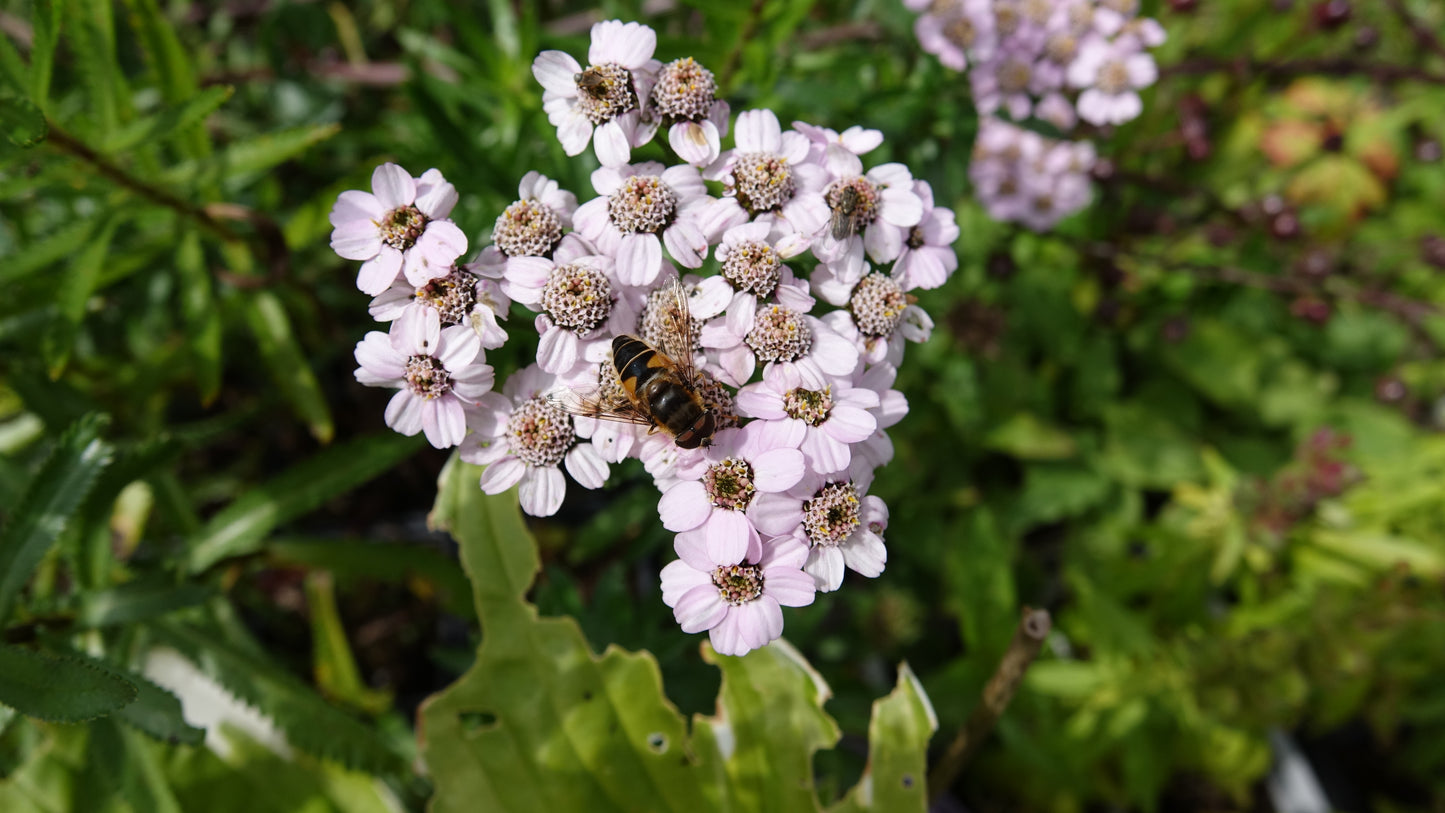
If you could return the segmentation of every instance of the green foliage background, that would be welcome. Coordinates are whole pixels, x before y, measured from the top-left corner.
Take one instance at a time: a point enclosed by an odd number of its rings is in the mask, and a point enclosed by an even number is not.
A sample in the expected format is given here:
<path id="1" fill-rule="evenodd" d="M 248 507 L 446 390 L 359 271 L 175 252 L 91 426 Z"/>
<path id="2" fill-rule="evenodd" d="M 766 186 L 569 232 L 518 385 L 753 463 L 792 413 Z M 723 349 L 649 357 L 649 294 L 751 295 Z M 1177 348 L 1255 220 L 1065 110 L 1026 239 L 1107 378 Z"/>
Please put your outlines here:
<path id="1" fill-rule="evenodd" d="M 1058 626 L 989 744 L 949 792 L 976 810 L 1248 810 L 1260 804 L 1271 730 L 1292 731 L 1323 764 L 1345 763 L 1329 790 L 1341 810 L 1434 810 L 1445 804 L 1445 441 L 1440 438 L 1445 247 L 1445 9 L 1423 0 L 1358 3 L 1337 27 L 1311 1 L 1144 2 L 1170 33 L 1142 118 L 1094 138 L 1103 158 L 1094 205 L 1044 236 L 986 219 L 966 180 L 976 119 L 965 79 L 916 49 L 911 14 L 895 2 L 680 3 L 646 15 L 640 4 L 192 3 L 151 0 L 6 0 L 0 6 L 0 631 L 0 809 L 391 809 L 462 804 L 491 765 L 468 763 L 466 742 L 496 729 L 501 708 L 444 709 L 486 686 L 499 643 L 550 616 L 571 615 L 568 656 L 666 689 L 617 710 L 623 719 L 645 705 L 684 739 L 709 805 L 760 810 L 786 776 L 813 783 L 818 804 L 867 809 L 858 780 L 870 766 L 877 809 L 922 809 L 922 784 L 897 801 L 876 780 L 919 773 L 926 757 L 925 692 L 938 716 L 935 756 L 974 706 L 1025 604 L 1049 608 Z M 910 347 L 898 382 L 913 408 L 873 489 L 891 506 L 889 570 L 787 615 L 792 656 L 706 657 L 660 602 L 655 573 L 672 554 L 646 474 L 623 466 L 602 493 L 572 492 L 561 515 L 508 537 L 510 556 L 538 557 L 504 593 L 505 623 L 479 597 L 503 584 L 473 563 L 491 541 L 457 529 L 463 553 L 421 524 L 446 456 L 384 429 L 385 394 L 353 383 L 351 348 L 370 326 L 351 266 L 329 252 L 327 214 L 339 191 L 364 187 L 378 162 L 442 170 L 463 195 L 453 216 L 477 248 L 532 167 L 587 198 L 592 158 L 566 159 L 545 119 L 529 63 L 545 47 L 583 53 L 591 21 L 639 19 L 659 29 L 661 59 L 691 55 L 717 72 L 735 112 L 755 106 L 839 130 L 857 123 L 886 133 L 873 161 L 904 161 L 960 216 L 959 273 L 920 299 L 939 324 L 929 343 Z M 175 696 L 143 675 L 156 648 L 171 650 L 275 724 L 292 749 L 280 756 L 240 729 L 188 724 Z M 708 751 L 718 715 L 752 712 L 747 687 L 780 703 L 776 725 L 754 726 L 752 763 Z M 472 489 L 437 513 L 516 520 Z M 519 755 L 545 790 L 556 743 L 544 736 Z M 756 755 L 818 750 L 811 763 L 758 771 Z M 490 358 L 502 372 L 522 365 L 533 349 L 516 340 Z"/>

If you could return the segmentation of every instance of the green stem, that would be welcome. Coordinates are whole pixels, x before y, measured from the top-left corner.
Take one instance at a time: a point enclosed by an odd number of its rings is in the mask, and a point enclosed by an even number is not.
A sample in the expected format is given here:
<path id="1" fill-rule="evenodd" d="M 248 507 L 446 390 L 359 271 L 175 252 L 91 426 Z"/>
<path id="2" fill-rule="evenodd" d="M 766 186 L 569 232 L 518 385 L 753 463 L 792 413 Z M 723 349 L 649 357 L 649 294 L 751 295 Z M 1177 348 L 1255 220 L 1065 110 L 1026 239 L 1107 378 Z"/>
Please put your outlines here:
<path id="1" fill-rule="evenodd" d="M 221 239 L 230 242 L 244 242 L 238 234 L 225 224 L 211 215 L 203 208 L 181 198 L 166 190 L 143 181 L 128 172 L 86 144 L 59 127 L 54 121 L 46 120 L 49 130 L 46 142 L 57 149 L 86 163 L 99 174 L 127 190 L 155 203 L 173 210 L 183 216 L 191 219 Z"/>

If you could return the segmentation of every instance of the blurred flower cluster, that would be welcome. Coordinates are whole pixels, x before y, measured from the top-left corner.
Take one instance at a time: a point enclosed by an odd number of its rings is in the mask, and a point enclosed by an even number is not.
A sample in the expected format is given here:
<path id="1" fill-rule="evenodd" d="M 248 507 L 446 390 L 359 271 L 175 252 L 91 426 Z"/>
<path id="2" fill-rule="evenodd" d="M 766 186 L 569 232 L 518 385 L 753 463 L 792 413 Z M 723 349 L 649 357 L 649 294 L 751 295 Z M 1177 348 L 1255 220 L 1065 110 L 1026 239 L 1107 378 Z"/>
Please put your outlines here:
<path id="1" fill-rule="evenodd" d="M 1020 123 L 1034 118 L 1067 135 L 1081 121 L 1097 126 L 1116 125 L 1132 120 L 1143 111 L 1139 91 L 1155 83 L 1159 71 L 1147 49 L 1163 44 L 1166 34 L 1156 20 L 1138 17 L 1138 0 L 905 0 L 905 6 L 920 13 L 914 27 L 921 46 L 949 68 L 966 72 L 982 122 L 973 171 L 977 194 L 992 217 L 1042 230 L 1087 205 L 1092 195 L 1086 178 L 1095 154 L 1089 142 L 1071 143 L 1038 135 L 998 119 L 1002 113 Z"/>
<path id="2" fill-rule="evenodd" d="M 463 460 L 486 465 L 480 488 L 495 494 L 519 484 L 522 508 L 535 516 L 553 515 L 563 502 L 568 478 L 588 489 L 602 487 L 614 463 L 638 458 L 660 492 L 659 513 L 680 557 L 662 570 L 662 595 L 685 632 L 709 631 L 717 652 L 739 655 L 779 637 L 783 607 L 810 604 L 816 591 L 837 590 L 848 569 L 873 578 L 885 568 L 887 507 L 868 491 L 876 470 L 894 456 L 886 430 L 907 414 L 907 400 L 893 385 L 906 341 L 926 340 L 933 325 L 909 292 L 938 287 L 956 270 L 954 213 L 935 205 L 931 188 L 899 163 L 865 166 L 863 158 L 882 144 L 882 133 L 854 126 L 840 132 L 795 121 L 787 132 L 769 109 L 730 114 L 711 72 L 689 57 L 664 64 L 653 58 L 657 36 L 643 24 L 608 21 L 593 26 L 587 66 L 559 50 L 544 52 L 533 63 L 548 115 L 567 154 L 579 154 L 591 143 L 602 166 L 592 174 L 593 197 L 585 202 L 535 171 L 527 173 L 476 260 L 464 264 L 467 240 L 447 218 L 457 193 L 434 169 L 417 178 L 391 163 L 376 169 L 372 192 L 345 192 L 332 212 L 333 248 L 345 258 L 365 261 L 358 283 L 389 332 L 371 332 L 356 348 L 359 382 L 399 389 L 385 413 L 388 425 L 405 434 L 423 432 L 436 447 L 460 446 Z M 484 354 L 509 339 L 499 324 L 515 303 L 535 314 L 536 362 L 509 376 L 498 392 Z M 664 126 L 677 162 L 631 161 Z M 682 432 L 668 420 L 690 401 L 703 413 Z M 676 383 L 665 399 L 640 381 Z M 721 149 L 731 128 L 733 149 Z"/>

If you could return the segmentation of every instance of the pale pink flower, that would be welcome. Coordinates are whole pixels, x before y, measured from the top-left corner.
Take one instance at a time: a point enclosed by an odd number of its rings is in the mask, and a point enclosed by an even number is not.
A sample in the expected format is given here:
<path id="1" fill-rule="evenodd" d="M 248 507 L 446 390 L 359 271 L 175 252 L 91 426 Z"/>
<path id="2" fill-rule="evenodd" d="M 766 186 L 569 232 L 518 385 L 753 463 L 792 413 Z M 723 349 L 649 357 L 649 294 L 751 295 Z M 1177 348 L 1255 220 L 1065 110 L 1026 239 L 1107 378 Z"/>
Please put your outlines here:
<path id="1" fill-rule="evenodd" d="M 829 178 L 822 167 L 810 161 L 810 141 L 798 131 L 783 132 L 776 116 L 770 109 L 744 111 L 738 115 L 734 129 L 735 146 L 704 172 L 706 179 L 723 181 L 725 193 L 706 214 L 705 231 L 712 240 L 730 228 L 766 215 L 776 215 L 790 231 L 810 237 L 827 223 L 829 213 L 821 193 Z"/>
<path id="2" fill-rule="evenodd" d="M 400 322 L 422 318 L 427 311 L 436 311 L 443 328 L 458 324 L 468 325 L 476 332 L 484 348 L 493 349 L 503 346 L 508 334 L 498 323 L 498 318 L 505 319 L 511 302 L 496 280 L 477 277 L 465 267 L 454 266 L 450 274 L 430 280 L 416 288 L 401 279 L 372 300 L 368 309 L 374 320 L 386 322 Z M 401 328 L 405 332 L 411 328 Z"/>
<path id="3" fill-rule="evenodd" d="M 878 393 L 868 389 L 854 387 L 848 379 L 831 377 L 823 387 L 806 386 L 796 367 L 776 365 L 766 370 L 762 381 L 742 387 L 735 398 L 738 412 L 747 417 L 792 424 L 804 432 L 800 447 L 813 473 L 828 474 L 846 469 L 851 461 L 850 445 L 861 442 L 872 434 L 877 427 L 876 420 L 868 410 L 879 405 Z"/>
<path id="4" fill-rule="evenodd" d="M 686 165 L 665 168 L 660 163 L 646 162 L 642 164 L 600 168 L 592 174 L 592 182 L 599 196 L 579 207 L 574 217 L 578 231 L 604 253 L 616 257 L 619 280 L 626 285 L 639 287 L 649 285 L 656 280 L 663 267 L 663 245 L 677 265 L 689 268 L 699 268 L 708 254 L 709 242 L 699 226 L 699 217 L 712 202 L 697 168 Z"/>
<path id="5" fill-rule="evenodd" d="M 423 432 L 435 448 L 447 448 L 461 443 L 466 429 L 464 406 L 475 404 L 494 384 L 493 368 L 485 363 L 480 339 L 470 326 L 458 325 L 442 329 L 436 311 L 425 311 L 422 317 L 394 325 L 392 333 L 371 332 L 356 346 L 355 356 L 360 366 L 354 375 L 363 385 L 400 388 L 386 407 L 385 422 L 394 430 L 408 436 Z"/>
<path id="6" fill-rule="evenodd" d="M 831 227 L 824 228 L 813 241 L 813 254 L 843 280 L 854 282 L 861 278 L 866 266 L 865 255 L 877 263 L 888 263 L 896 259 L 902 248 L 903 234 L 921 221 L 924 212 L 922 200 L 915 194 L 913 178 L 905 166 L 898 163 L 881 164 L 863 174 L 861 160 L 847 151 L 830 149 L 827 166 L 834 179 L 825 190 L 825 199 L 831 209 L 840 210 L 845 196 L 852 195 L 852 211 L 839 216 L 851 218 L 851 233 L 839 240 Z"/>
<path id="7" fill-rule="evenodd" d="M 794 488 L 785 492 L 765 495 L 759 498 L 758 525 L 766 533 L 777 527 L 807 546 L 808 554 L 803 569 L 814 578 L 817 590 L 824 592 L 838 590 L 847 568 L 869 578 L 877 577 L 884 569 L 888 555 L 882 535 L 888 524 L 888 510 L 881 498 L 865 494 L 872 475 L 867 463 L 860 459 L 844 473 L 827 476 L 810 471 Z"/>
<path id="8" fill-rule="evenodd" d="M 464 461 L 487 466 L 479 482 L 483 492 L 496 495 L 520 483 L 519 495 L 522 509 L 532 516 L 549 516 L 556 513 L 565 497 L 566 481 L 559 468 L 564 465 L 577 483 L 591 490 L 604 484 L 610 468 L 589 442 L 578 441 L 571 417 L 546 396 L 557 385 L 557 378 L 532 365 L 511 375 L 504 386 L 502 394 L 488 392 L 467 416 L 471 432 L 459 453 Z"/>
<path id="9" fill-rule="evenodd" d="M 718 562 L 710 556 L 705 546 L 679 538 L 676 549 L 681 558 L 664 567 L 661 574 L 663 601 L 674 610 L 675 618 L 685 633 L 708 631 L 714 650 L 723 655 L 742 655 L 780 638 L 783 628 L 782 606 L 806 606 L 814 600 L 814 579 L 801 569 L 807 556 L 807 547 L 792 537 L 769 541 L 755 558 L 739 563 Z"/>
<path id="10" fill-rule="evenodd" d="M 1089 41 L 1080 48 L 1079 55 L 1069 67 L 1068 78 L 1073 87 L 1084 88 L 1078 99 L 1078 111 L 1081 118 L 1095 125 L 1121 124 L 1137 117 L 1142 111 L 1142 102 L 1137 91 L 1153 84 L 1159 75 L 1152 55 L 1141 52 L 1142 42 L 1132 38 L 1121 38 L 1109 43 L 1097 39 Z"/>
<path id="11" fill-rule="evenodd" d="M 699 479 L 680 482 L 670 487 L 659 501 L 659 512 L 665 528 L 681 533 L 678 544 L 684 544 L 684 537 L 704 545 L 709 558 L 716 564 L 734 564 L 747 560 L 756 561 L 761 554 L 761 539 L 747 513 L 757 494 L 787 490 L 797 483 L 805 471 L 804 455 L 797 448 L 803 439 L 801 426 L 777 422 L 755 421 L 739 429 L 727 429 L 715 433 L 714 443 L 705 453 L 708 465 Z"/>
<path id="12" fill-rule="evenodd" d="M 632 148 L 648 143 L 657 126 L 641 121 L 641 103 L 648 99 L 661 63 L 651 57 L 656 49 L 656 32 L 640 23 L 610 20 L 592 26 L 587 70 L 564 51 L 544 51 L 533 61 L 533 75 L 544 87 L 543 105 L 550 122 L 558 128 L 558 137 L 568 155 L 579 155 L 594 138 L 597 158 L 605 167 L 627 164 Z"/>
<path id="13" fill-rule="evenodd" d="M 795 365 L 804 380 L 815 386 L 825 386 L 827 376 L 849 376 L 856 370 L 859 358 L 857 348 L 817 318 L 779 304 L 765 304 L 754 314 L 752 326 L 744 331 L 745 325 L 732 319 L 714 320 L 705 326 L 699 335 L 701 344 L 717 353 L 721 371 L 720 380 L 733 386 L 740 386 L 750 381 L 759 360 L 767 364 Z"/>
<path id="14" fill-rule="evenodd" d="M 958 260 L 952 245 L 959 239 L 960 232 L 953 209 L 935 206 L 932 190 L 926 181 L 916 180 L 913 189 L 923 205 L 923 216 L 918 224 L 908 229 L 902 239 L 902 246 L 891 273 L 905 290 L 937 288 L 943 284 L 957 268 Z"/>
<path id="15" fill-rule="evenodd" d="M 446 275 L 457 258 L 467 251 L 467 236 L 447 218 L 458 200 L 455 188 L 434 168 L 415 179 L 398 165 L 387 162 L 373 171 L 371 193 L 354 190 L 341 193 L 329 216 L 333 227 L 331 246 L 342 258 L 363 261 L 356 284 L 366 294 L 375 296 L 388 289 L 401 273 L 415 287 L 435 277 Z"/>
<path id="16" fill-rule="evenodd" d="M 469 267 L 473 272 L 492 278 L 502 278 L 513 259 L 528 257 L 552 258 L 566 237 L 565 230 L 572 228 L 572 216 L 578 205 L 574 194 L 559 187 L 558 183 L 535 171 L 528 171 L 519 184 L 519 197 L 496 220 L 492 236 L 493 243 L 484 248 L 477 259 Z"/>

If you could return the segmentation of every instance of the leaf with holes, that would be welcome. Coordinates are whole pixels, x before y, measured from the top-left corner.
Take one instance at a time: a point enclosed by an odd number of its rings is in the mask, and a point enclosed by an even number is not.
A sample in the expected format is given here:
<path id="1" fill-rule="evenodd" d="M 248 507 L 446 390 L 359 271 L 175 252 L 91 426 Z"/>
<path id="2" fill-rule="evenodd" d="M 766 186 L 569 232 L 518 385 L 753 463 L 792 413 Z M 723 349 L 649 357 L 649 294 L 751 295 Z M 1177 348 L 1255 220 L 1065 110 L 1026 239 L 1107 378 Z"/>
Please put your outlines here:
<path id="1" fill-rule="evenodd" d="M 423 704 L 419 729 L 421 751 L 435 785 L 434 811 L 635 810 L 688 812 L 761 810 L 820 811 L 812 764 L 815 751 L 836 744 L 840 729 L 821 707 L 830 694 L 825 682 L 792 646 L 780 641 L 741 657 L 720 657 L 704 646 L 704 657 L 724 673 L 716 714 L 687 722 L 663 693 L 658 665 L 650 652 L 632 653 L 610 646 L 600 657 L 591 651 L 574 618 L 541 618 L 525 598 L 540 565 L 536 547 L 519 513 L 515 493 L 486 497 L 477 486 L 481 468 L 454 461 L 443 474 L 433 521 L 457 536 L 463 566 L 470 577 L 483 633 L 475 664 L 460 680 Z M 915 718 L 889 710 L 874 727 L 884 737 L 874 751 L 873 775 L 901 779 L 905 771 L 918 780 L 911 797 L 922 799 L 922 751 L 915 737 L 897 731 L 920 732 Z M 910 710 L 923 695 L 905 669 Z M 861 784 L 854 796 L 863 799 L 869 790 Z M 890 695 L 886 708 L 904 703 Z"/>

